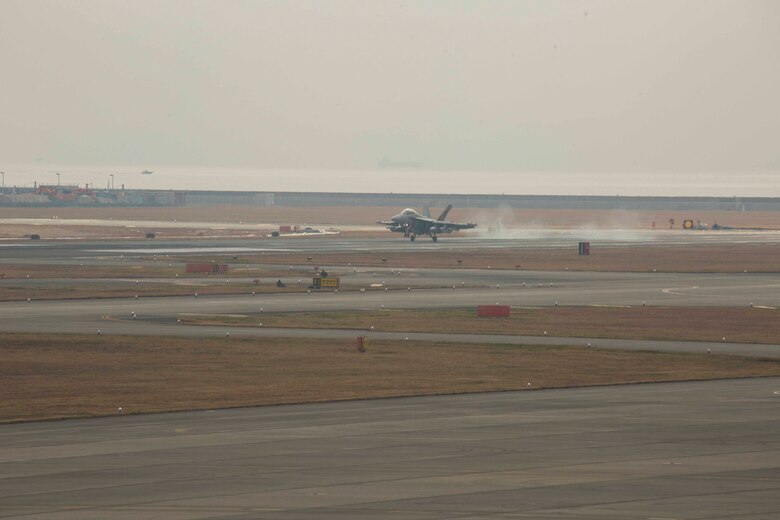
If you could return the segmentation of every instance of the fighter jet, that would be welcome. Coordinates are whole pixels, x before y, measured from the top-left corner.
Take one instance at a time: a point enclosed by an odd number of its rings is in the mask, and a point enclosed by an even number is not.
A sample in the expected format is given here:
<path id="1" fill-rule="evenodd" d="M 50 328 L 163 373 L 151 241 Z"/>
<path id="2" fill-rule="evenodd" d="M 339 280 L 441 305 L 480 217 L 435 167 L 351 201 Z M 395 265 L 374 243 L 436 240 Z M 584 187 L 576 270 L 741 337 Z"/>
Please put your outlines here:
<path id="1" fill-rule="evenodd" d="M 419 213 L 413 209 L 407 208 L 387 221 L 379 221 L 376 223 L 384 225 L 390 230 L 394 232 L 404 232 L 404 237 L 408 237 L 410 241 L 414 241 L 418 235 L 429 235 L 433 241 L 437 242 L 439 234 L 450 233 L 457 230 L 477 228 L 477 224 L 473 223 L 458 223 L 444 221 L 452 207 L 450 203 L 437 220 L 432 218 L 427 208 L 425 210 L 425 215 Z"/>

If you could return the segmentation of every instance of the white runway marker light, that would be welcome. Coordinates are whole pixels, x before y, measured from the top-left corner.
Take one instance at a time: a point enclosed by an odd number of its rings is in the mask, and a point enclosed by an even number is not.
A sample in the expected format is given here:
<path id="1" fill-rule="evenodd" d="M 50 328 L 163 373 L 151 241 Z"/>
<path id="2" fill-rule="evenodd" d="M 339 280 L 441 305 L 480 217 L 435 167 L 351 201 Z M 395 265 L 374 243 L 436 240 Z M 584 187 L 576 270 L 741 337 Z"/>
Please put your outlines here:
<path id="1" fill-rule="evenodd" d="M 230 332 L 228 330 L 226 333 L 226 337 L 229 337 L 230 336 Z"/>

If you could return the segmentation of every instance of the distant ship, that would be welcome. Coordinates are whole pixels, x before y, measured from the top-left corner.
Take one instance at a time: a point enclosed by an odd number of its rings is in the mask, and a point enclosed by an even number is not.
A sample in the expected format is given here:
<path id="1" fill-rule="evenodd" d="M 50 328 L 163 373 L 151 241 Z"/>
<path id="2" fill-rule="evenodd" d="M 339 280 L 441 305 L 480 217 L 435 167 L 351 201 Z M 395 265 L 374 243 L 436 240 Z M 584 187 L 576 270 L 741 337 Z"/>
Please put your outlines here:
<path id="1" fill-rule="evenodd" d="M 424 163 L 419 161 L 399 161 L 391 160 L 385 157 L 380 160 L 377 164 L 378 168 L 420 168 L 424 166 Z"/>
<path id="2" fill-rule="evenodd" d="M 143 175 L 150 175 L 154 173 L 154 172 L 149 170 L 145 170 L 140 173 Z"/>

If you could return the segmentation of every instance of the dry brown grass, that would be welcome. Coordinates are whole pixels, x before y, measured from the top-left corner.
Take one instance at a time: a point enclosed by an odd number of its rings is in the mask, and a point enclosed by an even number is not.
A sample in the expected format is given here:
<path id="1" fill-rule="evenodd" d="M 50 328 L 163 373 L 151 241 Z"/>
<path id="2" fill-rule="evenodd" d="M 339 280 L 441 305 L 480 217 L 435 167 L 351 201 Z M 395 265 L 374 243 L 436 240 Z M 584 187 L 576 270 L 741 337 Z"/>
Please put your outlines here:
<path id="1" fill-rule="evenodd" d="M 215 207 L 165 207 L 121 208 L 101 207 L 87 208 L 73 207 L 51 208 L 0 208 L 0 218 L 50 218 L 55 215 L 62 219 L 100 219 L 211 222 L 249 222 L 287 224 L 372 225 L 378 220 L 387 218 L 404 208 L 383 206 L 318 207 L 296 208 L 290 207 L 219 206 Z M 759 227 L 780 229 L 780 212 L 766 211 L 755 212 L 658 210 L 648 211 L 553 209 L 468 209 L 455 207 L 449 218 L 456 221 L 477 221 L 485 230 L 494 222 L 501 221 L 504 226 L 568 228 L 591 227 L 649 229 L 654 220 L 658 229 L 668 228 L 668 218 L 674 218 L 678 230 L 686 218 L 711 223 L 740 227 Z M 431 213 L 435 215 L 443 208 L 431 208 Z"/>
<path id="2" fill-rule="evenodd" d="M 0 421 L 10 421 L 114 414 L 119 406 L 132 413 L 401 396 L 524 389 L 529 381 L 536 388 L 780 375 L 779 361 L 712 355 L 609 351 L 575 348 L 455 345 L 407 342 L 372 342 L 367 353 L 359 354 L 349 342 L 334 340 L 252 339 L 192 339 L 186 338 L 11 334 L 1 334 L 0 339 Z"/>
<path id="3" fill-rule="evenodd" d="M 80 279 L 123 279 L 180 278 L 186 280 L 210 280 L 219 279 L 226 280 L 235 277 L 281 277 L 298 276 L 312 278 L 313 270 L 309 268 L 296 268 L 292 271 L 287 268 L 275 267 L 233 265 L 228 273 L 218 274 L 185 273 L 185 267 L 177 262 L 169 266 L 171 259 L 161 258 L 159 262 L 149 259 L 138 262 L 118 265 L 91 265 L 88 260 L 81 265 L 41 264 L 0 264 L 0 273 L 3 279 L 24 279 L 28 278 L 39 279 L 59 278 Z M 185 258 L 180 261 L 197 263 L 199 261 Z"/>
<path id="4" fill-rule="evenodd" d="M 200 285 L 196 283 L 179 285 L 154 283 L 131 284 L 106 283 L 102 284 L 44 285 L 4 286 L 0 289 L 0 301 L 48 300 L 112 298 L 156 297 L 202 295 L 220 295 L 241 294 L 245 295 L 253 293 L 259 294 L 303 292 L 307 290 L 305 286 L 292 286 L 284 288 L 279 288 L 272 284 L 244 284 Z M 356 290 L 346 287 L 342 290 Z"/>
<path id="5" fill-rule="evenodd" d="M 388 218 L 403 208 L 397 207 L 312 207 L 308 208 L 233 206 L 211 207 L 117 208 L 106 207 L 86 208 L 73 207 L 53 208 L 0 208 L 0 218 L 38 218 L 51 219 L 55 214 L 59 219 L 37 226 L 12 224 L 0 224 L 0 238 L 22 238 L 32 233 L 40 234 L 44 238 L 113 238 L 126 237 L 142 239 L 147 231 L 154 231 L 164 238 L 229 237 L 262 237 L 281 224 L 293 224 L 315 226 L 367 226 L 376 230 L 346 231 L 346 234 L 357 236 L 386 236 L 390 233 L 374 223 L 378 220 Z M 659 230 L 668 229 L 668 218 L 675 218 L 675 228 L 680 229 L 685 218 L 737 227 L 780 229 L 780 212 L 688 211 L 649 211 L 546 209 L 471 209 L 455 208 L 450 216 L 454 221 L 478 222 L 481 230 L 502 229 L 650 229 L 654 221 Z M 81 225 L 77 226 L 65 225 L 67 219 L 85 219 L 155 221 L 154 229 L 127 227 L 118 224 L 112 227 Z M 165 222 L 186 222 L 233 223 L 239 222 L 257 224 L 259 229 L 209 229 L 166 227 Z M 432 214 L 437 214 L 442 208 L 431 208 Z"/>
<path id="6" fill-rule="evenodd" d="M 579 256 L 577 243 L 573 243 L 570 248 L 499 249 L 486 251 L 470 250 L 440 250 L 364 253 L 317 253 L 309 256 L 298 253 L 270 253 L 244 256 L 241 261 L 271 264 L 310 263 L 314 265 L 343 265 L 349 263 L 356 266 L 378 266 L 394 268 L 488 268 L 497 269 L 595 271 L 666 272 L 780 272 L 780 243 L 762 244 L 689 245 L 661 246 L 634 246 L 620 247 L 592 246 L 590 256 Z M 312 256 L 311 262 L 305 259 Z"/>
<path id="7" fill-rule="evenodd" d="M 241 318 L 229 317 L 183 317 L 183 321 L 192 323 L 255 326 L 261 321 L 265 327 L 326 328 L 366 330 L 373 326 L 376 331 L 426 332 L 542 336 L 546 330 L 549 335 L 569 337 L 675 340 L 717 342 L 726 337 L 729 342 L 780 344 L 780 310 L 762 308 L 682 307 L 553 307 L 549 308 L 514 308 L 510 318 L 488 317 L 478 318 L 473 308 L 466 309 L 355 311 L 268 313 Z"/>
<path id="8" fill-rule="evenodd" d="M 56 224 L 38 224 L 34 225 L 14 224 L 0 224 L 0 238 L 11 239 L 28 239 L 31 234 L 38 234 L 42 240 L 51 239 L 89 239 L 106 238 L 140 240 L 146 240 L 146 232 L 155 232 L 158 238 L 200 238 L 215 237 L 219 238 L 234 237 L 255 237 L 269 233 L 273 229 L 269 228 L 262 230 L 219 230 L 191 228 L 170 228 L 154 226 L 133 227 L 119 226 L 106 226 L 72 225 L 62 221 Z"/>

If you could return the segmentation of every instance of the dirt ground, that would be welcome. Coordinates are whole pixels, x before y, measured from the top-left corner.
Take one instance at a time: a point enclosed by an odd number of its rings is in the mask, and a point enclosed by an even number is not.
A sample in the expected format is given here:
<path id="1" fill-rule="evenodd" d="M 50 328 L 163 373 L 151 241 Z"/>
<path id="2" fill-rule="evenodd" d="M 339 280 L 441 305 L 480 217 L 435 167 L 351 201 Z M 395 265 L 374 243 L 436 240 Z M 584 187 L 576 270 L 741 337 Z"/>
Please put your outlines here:
<path id="1" fill-rule="evenodd" d="M 269 231 L 280 224 L 320 226 L 342 226 L 351 225 L 377 227 L 377 233 L 387 233 L 376 221 L 389 218 L 404 208 L 367 206 L 294 208 L 290 207 L 219 206 L 215 207 L 164 207 L 118 208 L 106 207 L 18 208 L 0 207 L 0 218 L 37 218 L 50 219 L 56 216 L 60 221 L 44 228 L 38 227 L 42 236 L 50 237 L 68 233 L 61 228 L 65 219 L 84 219 L 156 221 L 243 223 L 270 224 Z M 657 230 L 669 229 L 669 219 L 675 219 L 674 229 L 681 229 L 685 219 L 735 227 L 780 229 L 780 212 L 694 211 L 646 211 L 546 209 L 472 209 L 454 208 L 447 219 L 455 221 L 478 222 L 480 231 L 507 229 L 652 229 L 654 222 Z M 140 231 L 157 231 L 166 236 L 191 235 L 183 230 L 167 229 L 162 225 L 157 230 L 118 228 L 114 229 L 99 227 L 81 229 L 78 236 L 103 236 L 107 233 L 142 235 Z M 2 224 L 0 228 L 0 237 L 18 237 L 37 232 L 29 230 L 34 227 Z M 197 228 L 193 233 L 212 234 L 217 232 Z M 431 208 L 431 213 L 436 216 L 443 208 Z M 241 236 L 248 231 L 234 232 Z"/>
<path id="2" fill-rule="evenodd" d="M 482 250 L 455 250 L 449 249 L 399 252 L 395 251 L 371 253 L 319 253 L 308 255 L 297 253 L 269 253 L 241 256 L 238 261 L 245 263 L 273 264 L 344 265 L 395 268 L 481 268 L 521 270 L 589 271 L 672 272 L 780 272 L 780 243 L 760 244 L 678 245 L 644 245 L 613 247 L 607 246 L 592 246 L 590 256 L 579 256 L 577 242 L 569 248 L 498 249 Z M 198 261 L 231 261 L 226 257 L 202 257 Z"/>
<path id="3" fill-rule="evenodd" d="M 25 264 L 0 263 L 0 278 L 9 280 L 32 278 L 37 279 L 60 278 L 85 279 L 133 279 L 178 278 L 196 283 L 200 281 L 228 280 L 232 277 L 279 277 L 303 275 L 311 279 L 313 269 L 306 267 L 297 268 L 290 270 L 288 266 L 268 267 L 257 265 L 233 265 L 228 273 L 216 274 L 186 273 L 186 267 L 180 263 L 174 263 L 171 259 L 161 257 L 160 261 L 148 260 L 129 261 L 118 265 L 92 265 L 88 258 L 80 265 L 46 264 L 29 263 Z M 199 260 L 184 260 L 198 264 Z"/>
<path id="4" fill-rule="evenodd" d="M 239 238 L 263 238 L 277 228 L 267 225 L 250 230 L 244 229 L 211 229 L 203 227 L 178 228 L 141 224 L 131 227 L 118 225 L 114 226 L 69 225 L 66 221 L 57 221 L 60 223 L 27 225 L 21 224 L 0 224 L 0 238 L 7 239 L 28 239 L 32 233 L 40 236 L 42 240 L 55 239 L 113 239 L 146 240 L 146 233 L 151 232 L 155 233 L 156 238 L 177 239 Z"/>
<path id="5" fill-rule="evenodd" d="M 301 287 L 295 286 L 284 288 L 280 288 L 268 283 L 257 285 L 244 283 L 238 284 L 202 285 L 195 282 L 180 284 L 145 283 L 136 285 L 131 283 L 114 283 L 59 285 L 53 287 L 45 285 L 3 286 L 0 290 L 0 301 L 51 300 L 78 299 L 117 298 L 134 298 L 180 296 L 194 296 L 242 294 L 247 295 L 253 292 L 259 294 L 301 292 L 306 291 L 306 286 Z M 357 288 L 346 287 L 342 290 L 357 290 Z"/>
<path id="6" fill-rule="evenodd" d="M 399 396 L 525 389 L 530 381 L 532 389 L 627 383 L 780 375 L 779 361 L 712 355 L 609 351 L 579 348 L 453 345 L 407 342 L 371 342 L 366 353 L 359 353 L 350 342 L 331 340 L 153 338 L 61 335 L 1 334 L 0 339 L 0 422 L 116 414 L 119 406 L 126 413 L 135 413 Z"/>
<path id="7" fill-rule="evenodd" d="M 674 340 L 720 342 L 724 336 L 730 342 L 780 344 L 780 310 L 763 308 L 701 307 L 577 307 L 561 306 L 545 308 L 513 308 L 510 317 L 476 317 L 475 308 L 462 309 L 416 310 L 391 309 L 371 311 L 298 312 L 254 314 L 245 318 L 227 317 L 182 317 L 182 322 L 213 325 L 219 324 L 256 327 L 260 322 L 265 327 L 322 328 L 368 330 L 372 327 L 377 331 L 425 332 L 543 336 L 545 331 L 550 335 L 568 337 Z"/>

